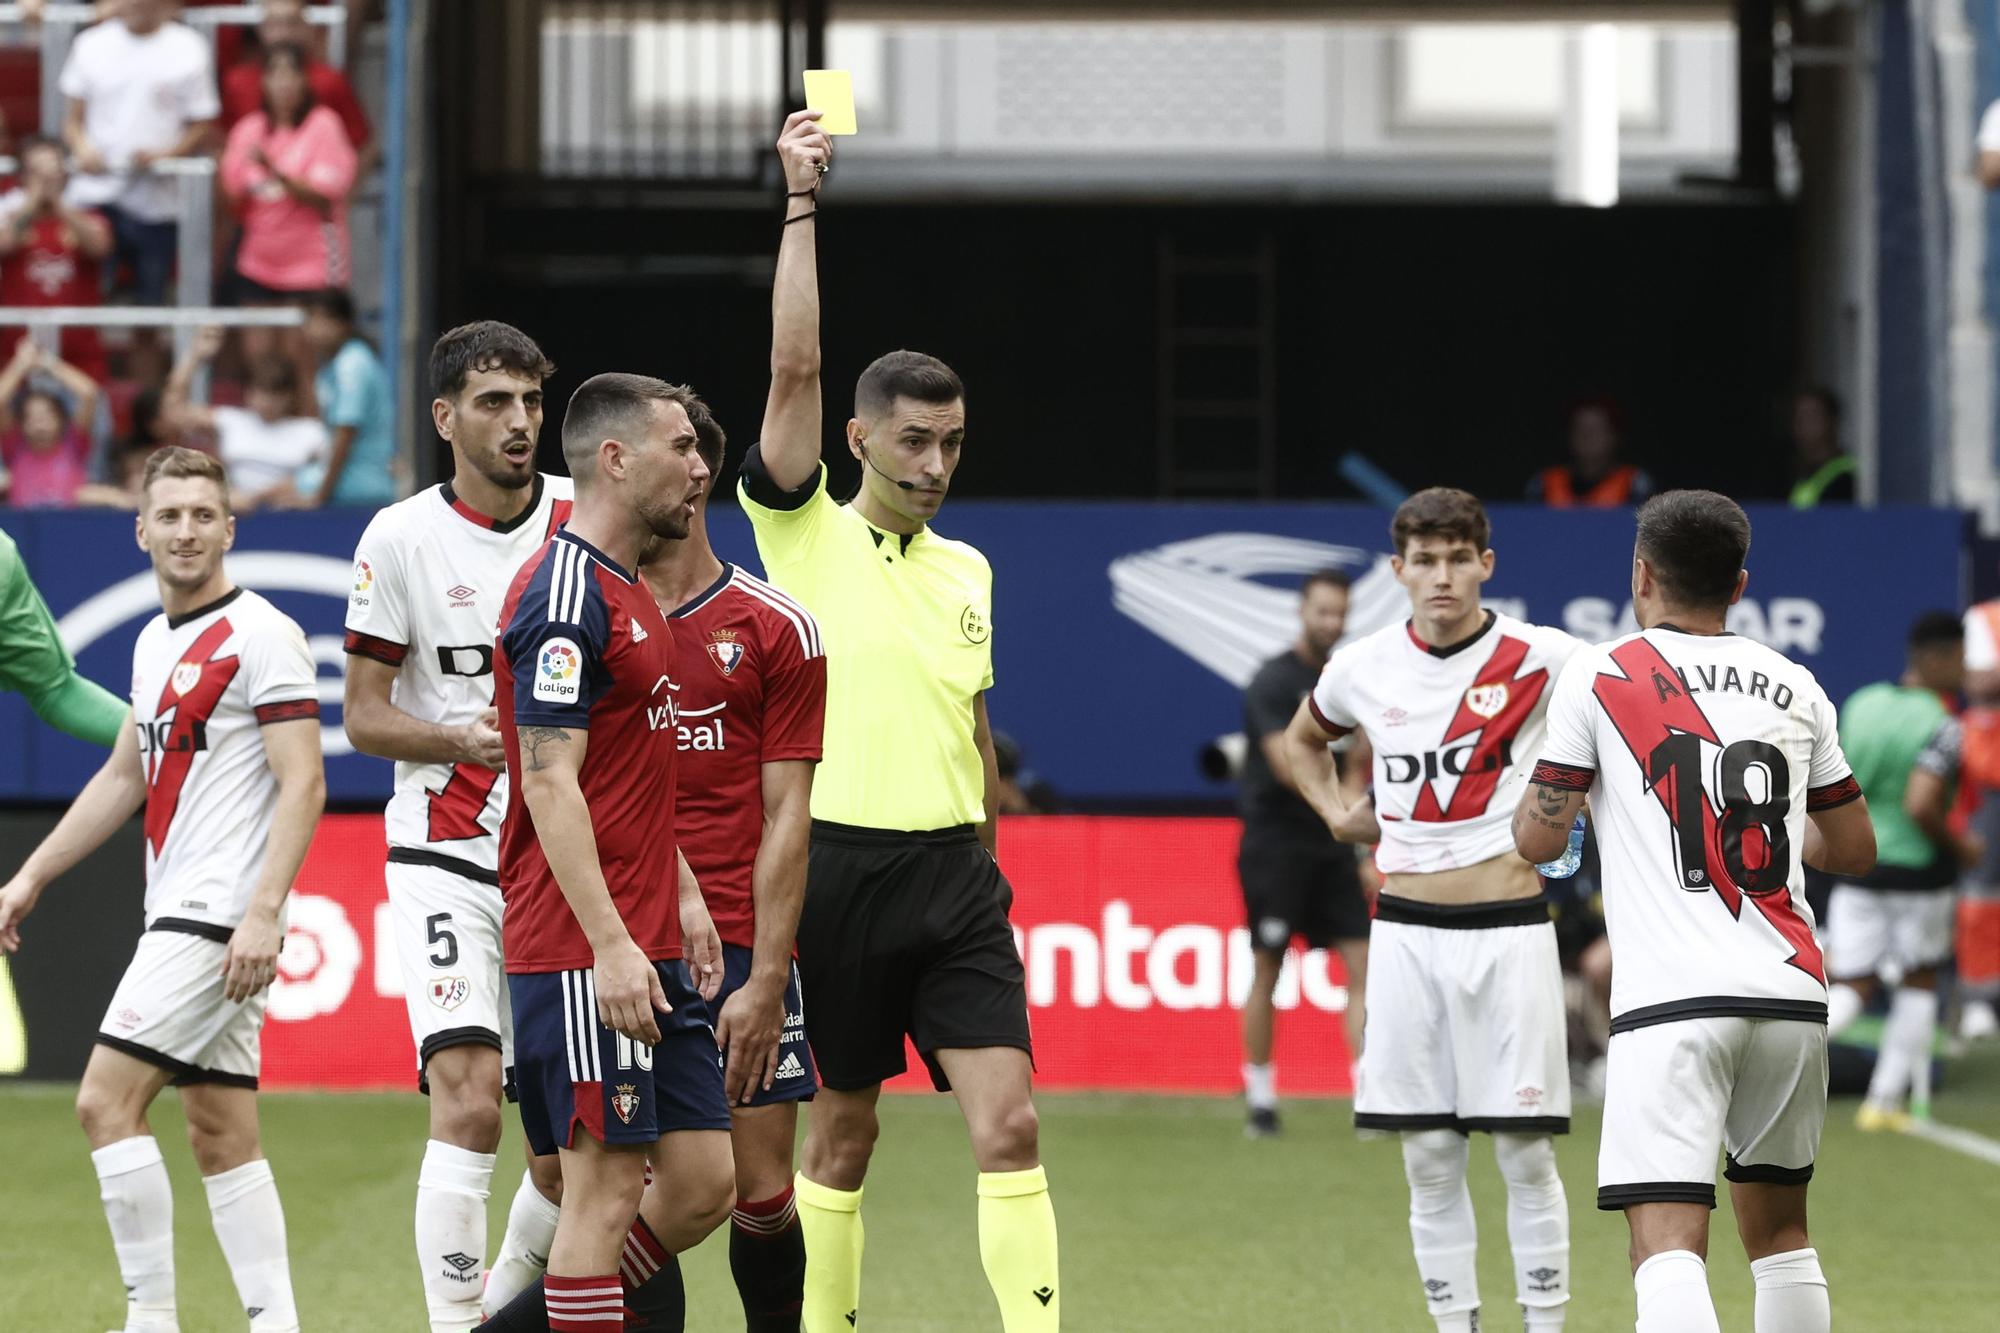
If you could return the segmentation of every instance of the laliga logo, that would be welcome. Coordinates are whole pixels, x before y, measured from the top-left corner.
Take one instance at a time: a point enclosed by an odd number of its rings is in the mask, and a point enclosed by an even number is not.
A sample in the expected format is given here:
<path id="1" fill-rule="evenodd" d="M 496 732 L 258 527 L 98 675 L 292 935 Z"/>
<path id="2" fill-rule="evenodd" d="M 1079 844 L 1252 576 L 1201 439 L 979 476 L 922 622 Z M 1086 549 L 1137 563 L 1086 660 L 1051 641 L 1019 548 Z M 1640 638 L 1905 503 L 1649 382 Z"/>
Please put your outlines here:
<path id="1" fill-rule="evenodd" d="M 297 1022 L 336 1012 L 347 1000 L 362 960 L 362 945 L 339 902 L 326 896 L 294 893 L 289 903 L 289 929 L 277 963 L 277 975 L 270 992 L 268 1016 L 276 1022 Z"/>
<path id="2" fill-rule="evenodd" d="M 319 594 L 344 604 L 352 594 L 358 595 L 364 571 L 371 585 L 373 576 L 364 562 L 352 566 L 347 560 L 285 551 L 233 552 L 226 565 L 235 584 L 259 592 L 289 592 Z M 73 656 L 133 619 L 159 612 L 158 588 L 151 569 L 133 575 L 88 598 L 60 618 L 56 628 Z M 325 622 L 315 617 L 306 618 L 307 644 L 321 673 L 316 684 L 322 719 L 322 752 L 329 757 L 351 754 L 353 749 L 337 716 L 344 689 L 344 619 L 336 614 L 333 634 L 311 634 L 311 626 Z"/>

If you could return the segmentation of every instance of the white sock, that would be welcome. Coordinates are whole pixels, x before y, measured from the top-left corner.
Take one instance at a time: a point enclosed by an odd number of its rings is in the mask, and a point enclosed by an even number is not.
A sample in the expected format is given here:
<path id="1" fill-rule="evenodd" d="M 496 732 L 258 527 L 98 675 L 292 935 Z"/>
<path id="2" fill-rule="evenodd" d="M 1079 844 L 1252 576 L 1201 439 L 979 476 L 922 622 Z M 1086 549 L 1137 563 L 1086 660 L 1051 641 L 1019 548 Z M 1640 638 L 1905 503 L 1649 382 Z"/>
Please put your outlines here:
<path id="1" fill-rule="evenodd" d="M 1246 1063 L 1241 1067 L 1247 1105 L 1254 1109 L 1275 1109 L 1278 1103 L 1275 1082 L 1275 1070 L 1273 1065 Z"/>
<path id="2" fill-rule="evenodd" d="M 1437 1333 L 1480 1333 L 1479 1311 L 1476 1307 L 1472 1309 L 1446 1314 L 1433 1315 Z"/>
<path id="3" fill-rule="evenodd" d="M 204 1179 L 214 1230 L 254 1333 L 298 1333 L 299 1322 L 289 1268 L 285 1219 L 272 1171 L 267 1160 L 259 1159 Z"/>
<path id="4" fill-rule="evenodd" d="M 1845 983 L 1836 982 L 1829 988 L 1827 1031 L 1830 1039 L 1839 1036 L 1861 1013 L 1866 1004 L 1859 990 Z"/>
<path id="5" fill-rule="evenodd" d="M 1757 1333 L 1826 1333 L 1830 1326 L 1830 1308 L 1827 1284 L 1815 1249 L 1808 1248 L 1769 1256 L 1750 1263 L 1756 1286 L 1754 1327 Z"/>
<path id="6" fill-rule="evenodd" d="M 1508 1230 L 1516 1272 L 1517 1294 L 1528 1327 L 1542 1333 L 1563 1328 L 1564 1306 L 1569 1299 L 1569 1222 L 1565 1190 L 1557 1169 L 1552 1139 L 1545 1135 L 1495 1134 L 1494 1141 L 1496 1160 L 1508 1190 Z"/>
<path id="7" fill-rule="evenodd" d="M 487 1228 L 486 1208 L 495 1158 L 493 1154 L 476 1153 L 438 1140 L 429 1140 L 420 1170 L 415 1209 L 415 1238 L 432 1333 L 459 1333 L 477 1327 L 483 1318 L 481 1299 Z"/>
<path id="8" fill-rule="evenodd" d="M 1634 1274 L 1637 1309 L 1636 1333 L 1722 1333 L 1708 1287 L 1704 1260 L 1690 1251 L 1676 1250 L 1655 1254 L 1642 1263 Z"/>
<path id="9" fill-rule="evenodd" d="M 1466 1179 L 1469 1150 L 1468 1139 L 1452 1130 L 1431 1130 L 1403 1134 L 1403 1155 L 1411 1196 L 1410 1222 L 1414 1252 L 1428 1310 L 1444 1330 L 1471 1328 L 1477 1321 L 1447 1323 L 1445 1316 L 1471 1316 L 1479 1307 L 1476 1264 L 1476 1222 Z"/>
<path id="10" fill-rule="evenodd" d="M 121 1275 L 129 1296 L 125 1327 L 133 1333 L 177 1330 L 173 1250 L 172 1197 L 169 1178 L 156 1139 L 143 1135 L 118 1141 L 91 1153 Z"/>
<path id="11" fill-rule="evenodd" d="M 1869 1087 L 1868 1099 L 1879 1106 L 1896 1106 L 1911 1086 L 1918 1064 L 1928 1065 L 1931 1044 L 1934 1038 L 1938 1005 L 1935 992 L 1913 987 L 1898 987 L 1892 996 L 1889 1015 L 1883 1030 L 1877 1062 Z"/>
<path id="12" fill-rule="evenodd" d="M 548 1255 L 560 1215 L 558 1206 L 548 1201 L 534 1185 L 531 1174 L 525 1170 L 509 1211 L 507 1230 L 486 1281 L 483 1307 L 488 1318 L 494 1315 L 546 1270 Z"/>

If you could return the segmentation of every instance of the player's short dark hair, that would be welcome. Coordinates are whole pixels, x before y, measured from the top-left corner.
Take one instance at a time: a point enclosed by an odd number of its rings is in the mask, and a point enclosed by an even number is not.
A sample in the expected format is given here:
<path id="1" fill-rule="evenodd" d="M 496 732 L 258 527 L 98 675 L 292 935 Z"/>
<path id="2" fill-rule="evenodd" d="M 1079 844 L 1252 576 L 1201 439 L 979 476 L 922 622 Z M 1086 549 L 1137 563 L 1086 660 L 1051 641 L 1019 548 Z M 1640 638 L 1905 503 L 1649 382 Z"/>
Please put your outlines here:
<path id="1" fill-rule="evenodd" d="M 1947 611 L 1933 610 L 1924 613 L 1915 619 L 1908 632 L 1907 645 L 1913 651 L 1932 649 L 1960 649 L 1964 639 L 1964 626 L 1959 617 Z"/>
<path id="2" fill-rule="evenodd" d="M 873 419 L 887 414 L 898 396 L 933 404 L 946 404 L 964 399 L 964 387 L 958 375 L 941 360 L 923 353 L 899 349 L 879 357 L 867 367 L 857 381 L 855 392 L 856 416 Z"/>
<path id="3" fill-rule="evenodd" d="M 529 336 L 518 329 L 501 321 L 481 320 L 459 326 L 440 336 L 430 352 L 429 371 L 434 397 L 456 398 L 472 374 L 503 370 L 542 382 L 554 374 L 556 367 Z"/>
<path id="4" fill-rule="evenodd" d="M 1412 540 L 1423 537 L 1469 541 L 1477 551 L 1485 551 L 1490 543 L 1490 522 L 1481 502 L 1467 491 L 1448 487 L 1431 487 L 1411 495 L 1395 510 L 1390 532 L 1397 555 L 1403 554 Z"/>
<path id="5" fill-rule="evenodd" d="M 325 288 L 308 293 L 301 302 L 302 307 L 309 313 L 323 314 L 343 324 L 352 325 L 356 323 L 356 307 L 351 294 L 343 288 Z"/>
<path id="6" fill-rule="evenodd" d="M 1301 596 L 1309 594 L 1316 586 L 1326 586 L 1345 591 L 1351 590 L 1353 580 L 1347 572 L 1339 568 L 1327 567 L 1308 573 L 1301 582 Z"/>
<path id="7" fill-rule="evenodd" d="M 1638 511 L 1636 551 L 1659 581 L 1667 601 L 1693 610 L 1727 607 L 1736 589 L 1751 542 L 1751 524 L 1741 507 L 1729 497 L 1709 490 L 1673 490 L 1651 498 Z"/>
<path id="8" fill-rule="evenodd" d="M 720 471 L 727 444 L 726 432 L 707 404 L 697 395 L 690 392 L 684 404 L 697 437 L 697 451 L 712 474 Z"/>
<path id="9" fill-rule="evenodd" d="M 693 420 L 697 407 L 707 412 L 691 389 L 650 376 L 609 371 L 592 377 L 579 386 L 568 402 L 561 428 L 564 455 L 573 473 L 589 468 L 601 441 L 636 435 L 656 402 L 678 402 Z"/>
<path id="10" fill-rule="evenodd" d="M 225 467 L 214 455 L 180 446 L 167 445 L 153 450 L 148 458 L 141 482 L 142 493 L 146 493 L 158 479 L 204 478 L 215 483 L 221 493 L 224 511 L 229 510 L 229 489 Z"/>

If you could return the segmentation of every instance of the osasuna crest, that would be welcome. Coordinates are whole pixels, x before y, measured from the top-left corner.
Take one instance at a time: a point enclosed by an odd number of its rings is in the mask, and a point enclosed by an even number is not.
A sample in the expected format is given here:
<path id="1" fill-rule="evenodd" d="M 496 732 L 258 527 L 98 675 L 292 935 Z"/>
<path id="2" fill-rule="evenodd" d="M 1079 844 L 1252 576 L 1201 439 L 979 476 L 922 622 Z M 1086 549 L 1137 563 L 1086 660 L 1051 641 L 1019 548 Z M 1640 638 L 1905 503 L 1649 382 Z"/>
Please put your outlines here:
<path id="1" fill-rule="evenodd" d="M 175 666 L 171 678 L 172 688 L 177 695 L 186 695 L 200 682 L 203 664 L 188 660 L 183 660 Z"/>
<path id="2" fill-rule="evenodd" d="M 634 1084 L 620 1084 L 615 1086 L 615 1092 L 611 1100 L 612 1107 L 623 1123 L 629 1124 L 640 1105 L 640 1099 Z"/>
<path id="3" fill-rule="evenodd" d="M 731 675 L 744 658 L 746 649 L 737 639 L 734 631 L 720 630 L 714 632 L 710 642 L 706 645 L 709 655 L 725 676 Z"/>
<path id="4" fill-rule="evenodd" d="M 1465 696 L 1465 705 L 1472 713 L 1489 720 L 1499 714 L 1505 707 L 1509 698 L 1509 690 L 1507 684 L 1481 684 L 1470 687 Z"/>

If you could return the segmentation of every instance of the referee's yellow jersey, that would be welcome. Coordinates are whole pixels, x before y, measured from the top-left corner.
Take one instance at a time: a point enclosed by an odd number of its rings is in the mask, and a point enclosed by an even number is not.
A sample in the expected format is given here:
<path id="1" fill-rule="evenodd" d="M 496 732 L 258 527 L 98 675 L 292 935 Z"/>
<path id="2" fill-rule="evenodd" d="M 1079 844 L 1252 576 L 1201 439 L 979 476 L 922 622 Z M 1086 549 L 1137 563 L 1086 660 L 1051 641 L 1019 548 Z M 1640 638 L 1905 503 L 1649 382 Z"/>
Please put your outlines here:
<path id="1" fill-rule="evenodd" d="M 974 740 L 974 696 L 992 686 L 991 566 L 975 547 L 924 530 L 909 536 L 881 531 L 826 493 L 825 470 L 774 507 L 753 495 L 753 477 L 764 500 L 780 500 L 754 455 L 738 488 L 768 578 L 814 613 L 825 645 L 829 672 L 823 757 L 814 779 L 810 813 L 816 819 L 885 830 L 928 830 L 984 822 L 984 768 Z"/>

